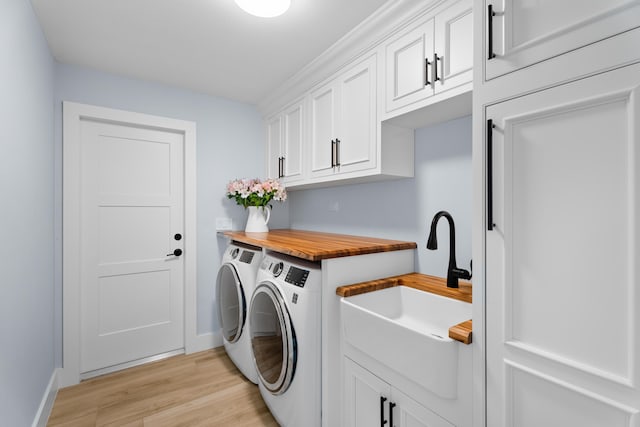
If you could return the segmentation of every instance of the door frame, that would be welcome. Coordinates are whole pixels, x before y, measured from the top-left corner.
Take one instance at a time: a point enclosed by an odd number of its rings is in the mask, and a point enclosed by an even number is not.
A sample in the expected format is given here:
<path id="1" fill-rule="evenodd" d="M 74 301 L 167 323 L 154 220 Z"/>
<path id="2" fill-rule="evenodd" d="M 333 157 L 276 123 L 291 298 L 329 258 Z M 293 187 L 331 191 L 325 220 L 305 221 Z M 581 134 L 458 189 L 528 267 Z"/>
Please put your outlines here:
<path id="1" fill-rule="evenodd" d="M 197 350 L 197 302 L 196 261 L 197 257 L 196 232 L 196 124 L 193 122 L 77 103 L 63 101 L 63 224 L 62 243 L 63 265 L 62 273 L 63 361 L 59 379 L 61 387 L 76 384 L 80 382 L 81 298 L 80 278 L 81 198 L 81 151 L 80 122 L 84 119 L 120 124 L 140 126 L 176 132 L 184 135 L 184 234 L 189 237 L 184 240 L 184 250 L 189 256 L 184 257 L 184 352 L 189 353 Z"/>

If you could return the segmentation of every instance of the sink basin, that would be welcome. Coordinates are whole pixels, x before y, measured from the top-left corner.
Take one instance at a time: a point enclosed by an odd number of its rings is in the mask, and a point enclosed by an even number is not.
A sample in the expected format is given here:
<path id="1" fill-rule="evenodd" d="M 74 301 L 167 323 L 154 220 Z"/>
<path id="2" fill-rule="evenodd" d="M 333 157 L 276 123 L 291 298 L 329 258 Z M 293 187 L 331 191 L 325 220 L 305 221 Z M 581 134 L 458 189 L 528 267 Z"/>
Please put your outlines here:
<path id="1" fill-rule="evenodd" d="M 452 326 L 470 319 L 472 315 L 472 304 L 404 286 L 396 286 L 341 299 L 341 307 L 345 341 L 369 356 L 430 391 L 444 398 L 455 398 L 457 393 L 458 348 L 462 344 L 448 337 L 448 329 Z"/>

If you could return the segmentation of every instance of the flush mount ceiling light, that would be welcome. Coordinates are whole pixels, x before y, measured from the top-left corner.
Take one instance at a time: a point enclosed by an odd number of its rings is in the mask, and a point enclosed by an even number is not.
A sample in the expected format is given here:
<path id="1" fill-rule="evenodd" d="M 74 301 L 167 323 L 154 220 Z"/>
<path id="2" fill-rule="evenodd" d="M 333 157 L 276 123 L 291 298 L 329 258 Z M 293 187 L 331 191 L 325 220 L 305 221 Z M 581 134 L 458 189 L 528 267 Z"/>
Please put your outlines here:
<path id="1" fill-rule="evenodd" d="M 289 9 L 291 0 L 235 0 L 236 4 L 242 9 L 248 13 L 260 17 L 275 17 L 283 14 Z"/>

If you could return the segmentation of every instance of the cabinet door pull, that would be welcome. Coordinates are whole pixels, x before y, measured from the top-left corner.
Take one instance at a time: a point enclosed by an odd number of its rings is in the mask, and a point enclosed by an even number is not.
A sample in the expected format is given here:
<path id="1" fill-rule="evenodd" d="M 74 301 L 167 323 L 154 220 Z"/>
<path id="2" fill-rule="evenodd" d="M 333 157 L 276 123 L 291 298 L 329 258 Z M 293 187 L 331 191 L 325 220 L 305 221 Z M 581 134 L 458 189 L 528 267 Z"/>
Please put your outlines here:
<path id="1" fill-rule="evenodd" d="M 492 138 L 494 125 L 492 119 L 488 119 L 486 130 L 487 158 L 486 162 L 487 166 L 487 230 L 492 231 L 494 226 L 493 219 L 493 160 L 492 147 L 493 143 Z"/>
<path id="2" fill-rule="evenodd" d="M 336 146 L 335 153 L 336 151 L 335 162 L 336 166 L 341 166 L 340 159 L 340 145 L 341 141 L 340 140 L 336 138 L 335 142 Z"/>
<path id="3" fill-rule="evenodd" d="M 393 410 L 396 405 L 395 403 L 390 401 L 389 404 L 389 423 L 390 427 L 394 427 L 393 420 Z"/>
<path id="4" fill-rule="evenodd" d="M 493 17 L 497 16 L 493 9 L 493 5 L 489 4 L 487 7 L 487 26 L 488 32 L 487 36 L 488 42 L 488 55 L 487 59 L 490 60 L 496 57 L 496 56 L 493 50 Z"/>
<path id="5" fill-rule="evenodd" d="M 336 145 L 335 140 L 331 140 L 331 167 L 334 168 L 335 166 L 335 147 Z"/>
<path id="6" fill-rule="evenodd" d="M 429 67 L 430 63 L 428 60 L 428 58 L 425 58 L 425 86 L 427 86 L 431 85 L 431 82 L 429 80 Z"/>
<path id="7" fill-rule="evenodd" d="M 281 178 L 285 176 L 285 158 L 283 155 L 281 158 Z"/>
<path id="8" fill-rule="evenodd" d="M 384 427 L 384 426 L 387 422 L 384 417 L 384 403 L 386 402 L 387 398 L 382 396 L 380 396 L 380 427 Z"/>
<path id="9" fill-rule="evenodd" d="M 435 86 L 435 82 L 440 80 L 440 78 L 438 76 L 438 62 L 439 58 L 437 54 L 438 53 L 434 53 L 434 57 L 432 65 L 433 75 L 433 79 L 432 79 Z"/>

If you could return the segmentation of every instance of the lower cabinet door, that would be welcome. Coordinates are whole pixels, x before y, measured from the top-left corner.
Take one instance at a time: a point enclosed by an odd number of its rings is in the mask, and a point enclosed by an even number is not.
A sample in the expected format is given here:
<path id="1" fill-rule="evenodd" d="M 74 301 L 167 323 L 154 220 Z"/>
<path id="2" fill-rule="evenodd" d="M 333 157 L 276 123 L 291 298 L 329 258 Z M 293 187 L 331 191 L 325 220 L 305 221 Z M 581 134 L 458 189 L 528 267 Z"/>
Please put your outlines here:
<path id="1" fill-rule="evenodd" d="M 345 426 L 350 427 L 359 427 L 388 426 L 388 423 L 383 423 L 387 418 L 387 412 L 389 399 L 391 395 L 391 389 L 390 385 L 356 363 L 345 357 L 345 400 L 344 405 L 345 411 Z"/>
<path id="2" fill-rule="evenodd" d="M 344 426 L 350 427 L 456 427 L 447 421 L 388 383 L 350 359 L 345 357 L 345 379 Z"/>
<path id="3" fill-rule="evenodd" d="M 423 406 L 413 399 L 396 388 L 392 388 L 392 405 L 395 404 L 389 416 L 390 426 L 395 427 L 455 427 L 450 423 L 432 411 Z"/>

